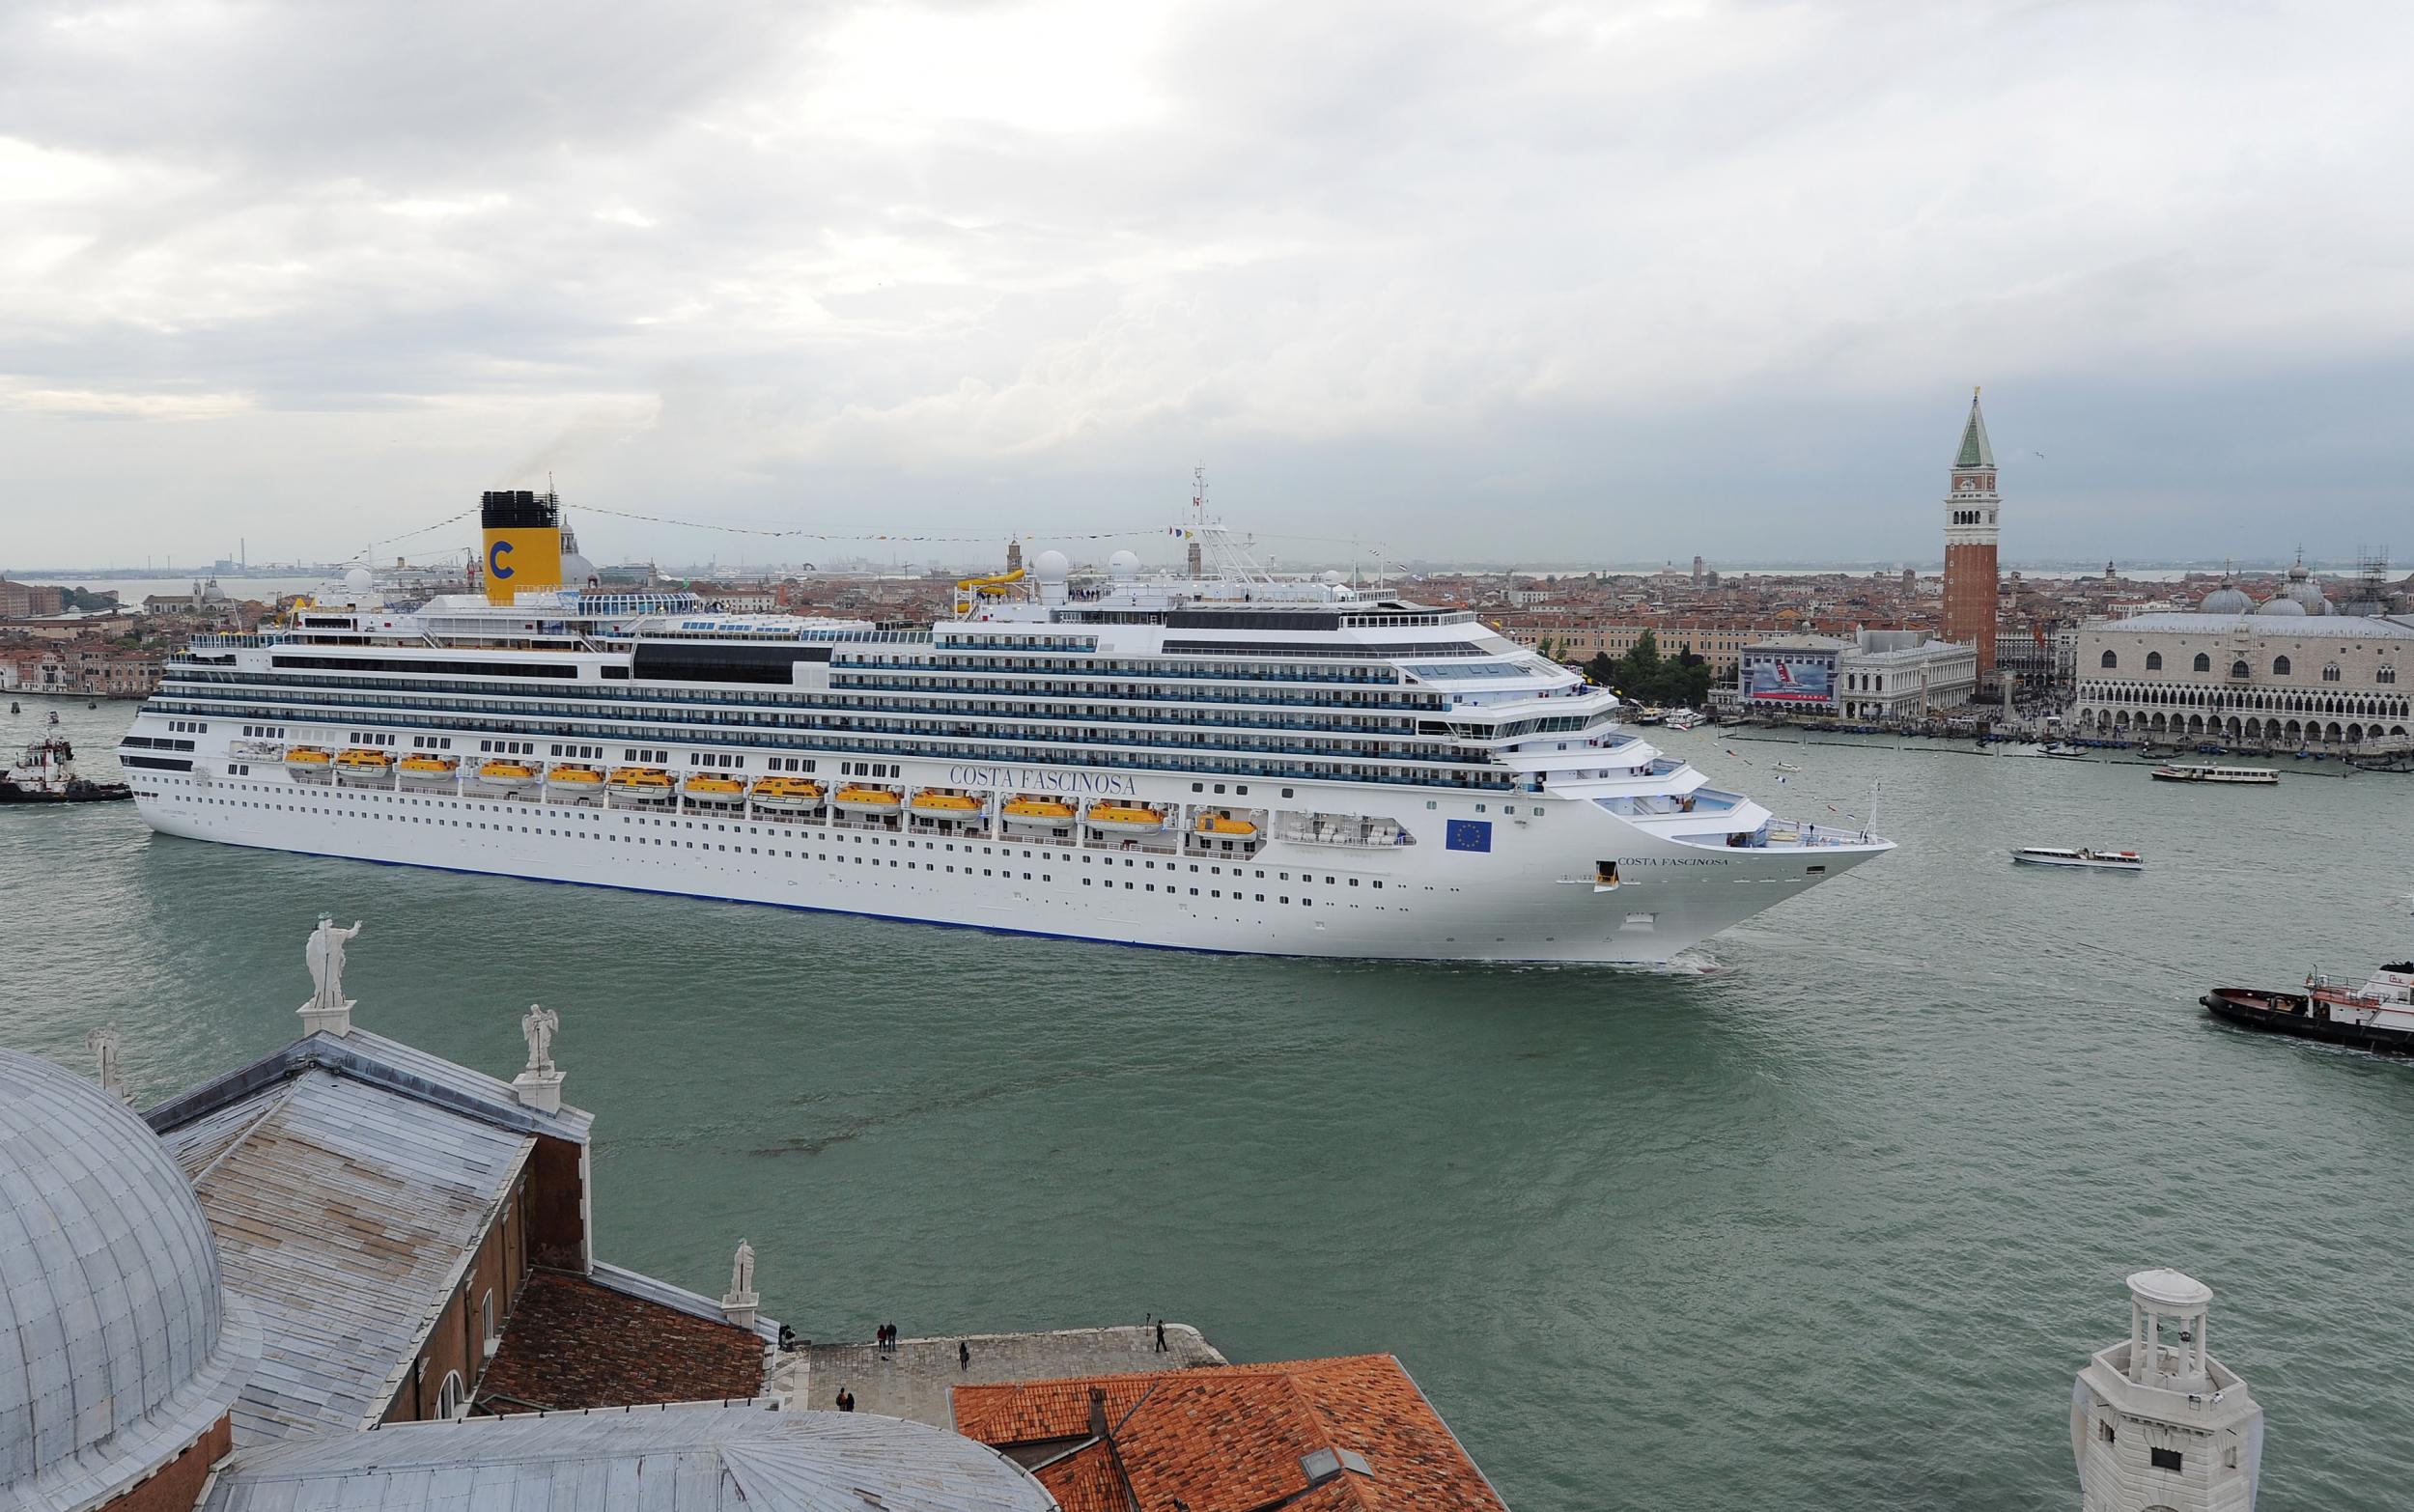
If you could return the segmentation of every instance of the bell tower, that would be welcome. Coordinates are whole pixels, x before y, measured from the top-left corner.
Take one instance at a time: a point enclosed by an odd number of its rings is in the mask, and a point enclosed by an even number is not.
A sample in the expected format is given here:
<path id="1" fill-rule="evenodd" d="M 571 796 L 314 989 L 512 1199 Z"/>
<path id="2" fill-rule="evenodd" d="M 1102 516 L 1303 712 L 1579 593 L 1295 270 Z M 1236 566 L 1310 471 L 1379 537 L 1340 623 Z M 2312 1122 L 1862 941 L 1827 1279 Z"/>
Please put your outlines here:
<path id="1" fill-rule="evenodd" d="M 1946 546 L 1941 639 L 1976 647 L 1979 679 L 1982 687 L 1995 681 L 1998 593 L 1998 518 L 2001 502 L 1996 486 L 1996 466 L 1979 405 L 1979 390 L 1974 387 L 1972 404 L 1951 470 L 1947 508 Z"/>

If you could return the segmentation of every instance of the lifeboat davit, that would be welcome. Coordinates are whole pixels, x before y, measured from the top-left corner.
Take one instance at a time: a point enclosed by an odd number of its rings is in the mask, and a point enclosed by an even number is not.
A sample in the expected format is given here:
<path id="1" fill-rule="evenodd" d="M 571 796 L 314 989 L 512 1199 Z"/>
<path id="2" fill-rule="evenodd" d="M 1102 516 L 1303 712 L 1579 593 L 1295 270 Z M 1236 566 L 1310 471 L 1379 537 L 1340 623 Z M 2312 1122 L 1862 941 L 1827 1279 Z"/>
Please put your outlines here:
<path id="1" fill-rule="evenodd" d="M 537 787 L 540 781 L 538 773 L 531 766 L 518 761 L 491 760 L 481 764 L 476 772 L 476 780 L 488 788 L 508 793 L 523 793 Z"/>
<path id="2" fill-rule="evenodd" d="M 820 809 L 824 802 L 823 791 L 817 783 L 803 778 L 785 776 L 767 776 L 754 781 L 750 799 L 756 809 L 785 812 L 812 812 Z"/>
<path id="3" fill-rule="evenodd" d="M 451 784 L 457 772 L 458 763 L 454 757 L 423 754 L 414 754 L 402 759 L 399 770 L 405 782 Z"/>
<path id="4" fill-rule="evenodd" d="M 1198 835 L 1242 838 L 1253 837 L 1257 832 L 1257 826 L 1253 822 L 1221 812 L 1196 816 L 1194 830 Z"/>
<path id="5" fill-rule="evenodd" d="M 1100 802 L 1089 805 L 1084 821 L 1090 827 L 1103 832 L 1140 835 L 1161 833 L 1165 826 L 1165 817 L 1161 811 L 1143 804 L 1108 802 Z"/>
<path id="6" fill-rule="evenodd" d="M 331 770 L 332 755 L 324 749 L 313 746 L 295 746 L 289 749 L 284 758 L 284 765 L 289 771 L 298 774 L 313 775 L 323 775 Z"/>
<path id="7" fill-rule="evenodd" d="M 603 791 L 605 779 L 604 771 L 593 767 L 571 764 L 556 764 L 548 771 L 545 780 L 548 791 L 567 797 L 592 795 Z"/>
<path id="8" fill-rule="evenodd" d="M 1023 796 L 1011 799 L 1003 805 L 1002 812 L 1006 822 L 1049 826 L 1068 826 L 1077 818 L 1074 806 L 1059 799 Z"/>
<path id="9" fill-rule="evenodd" d="M 978 799 L 964 794 L 934 790 L 923 790 L 915 794 L 910 805 L 915 814 L 927 818 L 950 820 L 966 820 L 979 817 L 982 806 Z"/>
<path id="10" fill-rule="evenodd" d="M 863 815 L 892 815 L 898 813 L 902 805 L 900 795 L 891 789 L 847 784 L 839 788 L 830 799 L 833 806 L 843 812 Z"/>
<path id="11" fill-rule="evenodd" d="M 660 768 L 642 767 L 625 767 L 613 770 L 607 780 L 607 791 L 618 796 L 646 799 L 667 799 L 675 792 L 675 783 L 668 772 Z"/>

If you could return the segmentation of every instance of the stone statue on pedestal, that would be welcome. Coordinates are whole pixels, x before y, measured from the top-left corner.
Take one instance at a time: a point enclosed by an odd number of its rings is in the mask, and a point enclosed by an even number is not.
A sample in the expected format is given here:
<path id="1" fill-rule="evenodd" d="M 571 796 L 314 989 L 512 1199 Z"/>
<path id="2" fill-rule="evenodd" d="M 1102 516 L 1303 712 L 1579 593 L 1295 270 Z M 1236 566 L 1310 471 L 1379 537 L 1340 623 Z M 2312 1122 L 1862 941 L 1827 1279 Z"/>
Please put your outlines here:
<path id="1" fill-rule="evenodd" d="M 549 1054 L 549 1047 L 560 1022 L 556 1012 L 532 1003 L 521 1021 L 522 1031 L 529 1048 L 528 1072 L 541 1074 L 553 1072 L 555 1068 Z"/>
<path id="2" fill-rule="evenodd" d="M 362 923 L 358 920 L 348 930 L 335 928 L 330 914 L 323 913 L 306 947 L 306 960 L 314 981 L 313 1008 L 323 1011 L 340 1009 L 347 1005 L 341 983 L 346 942 L 361 933 Z"/>
<path id="3" fill-rule="evenodd" d="M 753 1292 L 753 1276 L 755 1253 L 749 1243 L 742 1238 L 735 1253 L 730 1293 L 734 1296 L 744 1296 Z"/>

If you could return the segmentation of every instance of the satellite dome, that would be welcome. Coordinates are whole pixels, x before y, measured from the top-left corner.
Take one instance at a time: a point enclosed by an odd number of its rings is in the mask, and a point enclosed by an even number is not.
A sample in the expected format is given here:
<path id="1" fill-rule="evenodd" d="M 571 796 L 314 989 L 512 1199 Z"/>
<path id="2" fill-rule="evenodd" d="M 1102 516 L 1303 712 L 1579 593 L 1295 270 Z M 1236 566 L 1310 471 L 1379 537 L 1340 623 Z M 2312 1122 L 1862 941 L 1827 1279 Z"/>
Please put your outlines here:
<path id="1" fill-rule="evenodd" d="M 1066 555 L 1059 550 L 1050 549 L 1041 552 L 1033 559 L 1032 573 L 1038 581 L 1047 583 L 1064 582 L 1069 575 L 1070 564 Z"/>
<path id="2" fill-rule="evenodd" d="M 2206 595 L 2200 604 L 2201 612 L 2211 614 L 2244 614 L 2254 609 L 2250 597 L 2226 578 L 2219 588 Z"/>
<path id="3" fill-rule="evenodd" d="M 1109 573 L 1116 581 L 1128 581 L 1137 576 L 1140 567 L 1140 561 L 1137 554 L 1127 549 L 1119 549 L 1110 556 L 1108 563 Z"/>
<path id="4" fill-rule="evenodd" d="M 182 1452 L 223 1416 L 259 1358 L 259 1336 L 245 1316 L 226 1305 L 212 1237 L 189 1184 L 148 1124 L 95 1084 L 42 1058 L 0 1049 L 0 1164 L 13 1199 L 0 1205 L 0 1255 L 7 1258 L 7 1283 L 0 1292 L 0 1506 L 81 1505 L 112 1497 Z"/>
<path id="5" fill-rule="evenodd" d="M 2306 617 L 2309 612 L 2304 604 L 2284 594 L 2266 601 L 2255 611 L 2260 617 Z"/>
<path id="6" fill-rule="evenodd" d="M 374 576 L 366 568 L 355 567 L 345 574 L 344 584 L 348 592 L 356 596 L 368 594 L 374 585 Z"/>

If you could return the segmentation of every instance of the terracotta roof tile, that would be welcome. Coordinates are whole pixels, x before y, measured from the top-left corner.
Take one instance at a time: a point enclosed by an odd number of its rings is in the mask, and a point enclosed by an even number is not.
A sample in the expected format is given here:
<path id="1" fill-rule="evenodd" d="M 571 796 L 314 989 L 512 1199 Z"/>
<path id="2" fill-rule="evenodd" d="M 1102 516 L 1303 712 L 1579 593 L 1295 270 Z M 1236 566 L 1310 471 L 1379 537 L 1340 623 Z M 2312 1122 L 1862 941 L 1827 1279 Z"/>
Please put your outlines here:
<path id="1" fill-rule="evenodd" d="M 1089 1432 L 1091 1387 L 1103 1389 L 1113 1445 L 1142 1512 L 1169 1507 L 1177 1497 L 1192 1512 L 1244 1512 L 1289 1496 L 1300 1512 L 1503 1512 L 1497 1495 L 1396 1359 L 1385 1355 L 954 1388 L 957 1431 L 997 1447 L 1084 1436 Z M 1035 1471 L 1069 1512 L 1135 1512 L 1102 1442 L 1066 1456 Z M 1303 1458 L 1321 1449 L 1353 1451 L 1367 1463 L 1367 1474 L 1349 1470 L 1312 1489 Z"/>
<path id="2" fill-rule="evenodd" d="M 475 1390 L 480 1411 L 502 1414 L 543 1409 L 584 1409 L 757 1396 L 763 1390 L 764 1344 L 753 1331 L 702 1318 L 567 1274 L 542 1270 L 530 1274 L 492 1359 Z"/>

